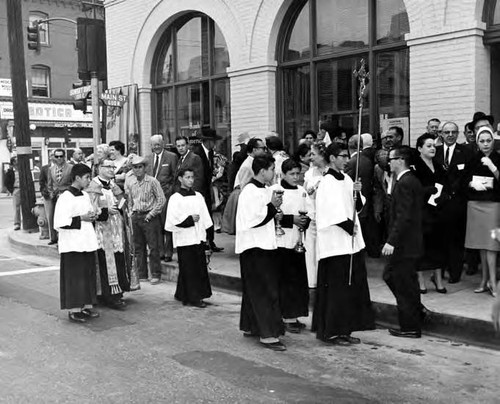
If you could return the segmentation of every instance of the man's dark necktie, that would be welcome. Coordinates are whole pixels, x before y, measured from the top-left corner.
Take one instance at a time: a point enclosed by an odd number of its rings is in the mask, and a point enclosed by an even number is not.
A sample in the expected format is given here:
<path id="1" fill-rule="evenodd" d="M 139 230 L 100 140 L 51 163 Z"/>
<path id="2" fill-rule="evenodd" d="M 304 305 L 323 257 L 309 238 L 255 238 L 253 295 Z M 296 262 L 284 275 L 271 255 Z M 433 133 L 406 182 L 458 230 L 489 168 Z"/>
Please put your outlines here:
<path id="1" fill-rule="evenodd" d="M 159 157 L 157 153 L 155 156 L 155 161 L 153 171 L 153 175 L 156 179 L 159 163 Z"/>
<path id="2" fill-rule="evenodd" d="M 211 171 L 213 171 L 214 165 L 214 153 L 213 149 L 210 149 L 209 152 L 208 157 L 209 155 L 209 164 Z"/>
<path id="3" fill-rule="evenodd" d="M 447 147 L 445 153 L 445 159 L 444 164 L 445 168 L 448 168 L 449 166 L 449 157 L 450 149 L 451 148 Z"/>

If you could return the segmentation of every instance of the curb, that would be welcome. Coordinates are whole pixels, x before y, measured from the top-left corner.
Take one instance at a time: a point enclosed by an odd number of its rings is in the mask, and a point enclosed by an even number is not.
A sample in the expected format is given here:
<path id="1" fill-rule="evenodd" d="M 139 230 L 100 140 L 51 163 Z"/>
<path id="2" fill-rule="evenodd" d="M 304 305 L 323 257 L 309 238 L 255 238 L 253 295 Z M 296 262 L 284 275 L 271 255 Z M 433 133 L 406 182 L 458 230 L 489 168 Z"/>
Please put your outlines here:
<path id="1" fill-rule="evenodd" d="M 435 312 L 430 315 L 431 321 L 422 328 L 424 334 L 448 339 L 465 344 L 474 345 L 500 350 L 500 339 L 493 329 L 491 322 L 477 319 Z M 387 303 L 372 301 L 376 317 L 376 324 L 382 327 L 398 327 L 398 315 L 396 305 Z M 8 233 L 8 241 L 14 249 L 24 253 L 48 256 L 58 258 L 59 254 L 55 246 L 43 245 L 30 245 L 15 238 L 14 231 Z M 218 273 L 209 270 L 209 276 L 212 287 L 229 292 L 241 294 L 241 278 Z M 178 274 L 178 262 L 162 263 L 162 281 L 177 282 Z"/>

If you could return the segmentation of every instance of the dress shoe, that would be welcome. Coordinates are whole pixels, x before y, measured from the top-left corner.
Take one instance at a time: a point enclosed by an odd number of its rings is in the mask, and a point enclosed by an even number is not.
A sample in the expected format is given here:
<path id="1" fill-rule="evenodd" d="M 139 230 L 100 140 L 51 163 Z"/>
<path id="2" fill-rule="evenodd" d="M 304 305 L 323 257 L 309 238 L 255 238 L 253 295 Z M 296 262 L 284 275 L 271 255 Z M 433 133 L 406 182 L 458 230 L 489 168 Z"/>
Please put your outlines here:
<path id="1" fill-rule="evenodd" d="M 286 351 L 286 347 L 282 342 L 278 341 L 279 342 L 267 343 L 259 342 L 261 346 L 270 349 L 274 351 Z"/>
<path id="2" fill-rule="evenodd" d="M 329 338 L 323 341 L 325 342 L 332 345 L 344 346 L 348 346 L 352 344 L 345 339 L 340 336 L 334 336 L 336 337 Z"/>
<path id="3" fill-rule="evenodd" d="M 89 309 L 82 309 L 81 313 L 89 318 L 96 318 L 100 317 L 100 313 L 96 311 Z"/>
<path id="4" fill-rule="evenodd" d="M 420 292 L 420 294 L 426 294 L 427 292 L 427 288 L 423 288 L 423 290 L 421 287 Z"/>
<path id="5" fill-rule="evenodd" d="M 243 333 L 243 337 L 249 338 L 254 337 L 258 337 L 258 334 L 255 334 L 250 331 L 244 331 Z"/>
<path id="6" fill-rule="evenodd" d="M 153 278 L 150 280 L 150 284 L 152 285 L 156 285 L 160 283 L 160 279 L 158 278 Z"/>
<path id="7" fill-rule="evenodd" d="M 389 329 L 389 333 L 393 336 L 405 338 L 421 338 L 421 331 L 403 331 L 395 329 Z"/>
<path id="8" fill-rule="evenodd" d="M 361 342 L 361 340 L 359 338 L 353 337 L 350 335 L 343 335 L 339 337 L 344 340 L 351 344 L 360 344 Z"/>
<path id="9" fill-rule="evenodd" d="M 222 247 L 218 247 L 214 244 L 213 243 L 210 247 L 210 250 L 213 252 L 220 252 L 224 250 L 224 248 Z"/>
<path id="10" fill-rule="evenodd" d="M 297 322 L 292 322 L 294 323 L 284 323 L 285 327 L 285 330 L 291 333 L 299 334 L 301 332 L 301 328 Z"/>
<path id="11" fill-rule="evenodd" d="M 14 229 L 15 231 L 20 230 L 20 225 L 16 224 L 14 227 Z"/>
<path id="12" fill-rule="evenodd" d="M 87 321 L 87 317 L 81 312 L 69 312 L 68 315 L 68 317 L 71 322 L 80 323 L 86 323 Z"/>
<path id="13" fill-rule="evenodd" d="M 106 303 L 106 306 L 111 309 L 116 310 L 124 310 L 125 308 L 125 303 L 122 301 L 117 300 L 115 301 L 110 301 Z"/>
<path id="14" fill-rule="evenodd" d="M 433 284 L 434 284 L 435 288 L 435 289 L 438 293 L 445 294 L 447 293 L 447 289 L 443 287 L 444 288 L 438 288 L 436 280 L 434 275 L 432 275 L 430 279 Z M 451 283 L 451 281 L 448 282 Z"/>
<path id="15" fill-rule="evenodd" d="M 473 291 L 475 292 L 473 293 L 482 293 L 489 292 L 489 288 L 485 286 L 481 286 Z"/>
<path id="16" fill-rule="evenodd" d="M 52 245 L 57 244 L 57 241 L 52 240 L 48 242 L 48 245 Z"/>
<path id="17" fill-rule="evenodd" d="M 203 302 L 205 301 L 200 300 L 199 302 L 192 303 L 190 304 L 194 307 L 201 308 L 205 308 L 207 307 L 207 303 Z"/>

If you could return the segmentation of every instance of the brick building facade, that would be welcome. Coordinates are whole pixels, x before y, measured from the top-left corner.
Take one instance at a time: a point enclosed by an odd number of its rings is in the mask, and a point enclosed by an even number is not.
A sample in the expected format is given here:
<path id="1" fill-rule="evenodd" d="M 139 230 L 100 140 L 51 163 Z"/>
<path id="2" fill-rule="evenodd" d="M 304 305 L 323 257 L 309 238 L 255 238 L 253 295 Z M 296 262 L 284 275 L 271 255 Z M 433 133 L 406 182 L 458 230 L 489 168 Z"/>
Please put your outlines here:
<path id="1" fill-rule="evenodd" d="M 376 134 L 383 128 L 385 119 L 406 120 L 411 144 L 425 131 L 427 120 L 433 117 L 455 121 L 463 127 L 477 110 L 495 114 L 493 107 L 498 104 L 492 82 L 496 82 L 491 55 L 494 43 L 485 44 L 485 33 L 494 30 L 500 10 L 496 10 L 496 2 L 491 0 L 457 0 L 452 2 L 441 0 L 371 0 L 367 1 L 285 0 L 162 0 L 105 0 L 108 53 L 108 83 L 110 88 L 137 84 L 141 142 L 144 150 L 150 133 L 162 131 L 163 114 L 173 114 L 170 133 L 164 133 L 170 141 L 183 129 L 177 124 L 184 119 L 174 110 L 184 107 L 175 96 L 177 83 L 172 84 L 173 98 L 157 79 L 158 51 L 164 41 L 174 41 L 183 34 L 182 25 L 192 16 L 206 16 L 213 22 L 224 38 L 229 61 L 226 73 L 229 82 L 230 94 L 227 151 L 236 145 L 239 133 L 250 131 L 276 131 L 288 141 L 297 140 L 304 128 L 317 130 L 320 119 L 356 132 L 356 84 L 345 74 L 362 57 L 367 58 L 372 77 L 366 102 L 367 110 L 362 129 Z M 197 127 L 214 123 L 214 117 L 209 115 L 205 121 L 188 127 Z M 334 32 L 342 41 L 330 38 L 320 43 L 328 31 Z M 366 21 L 366 36 L 359 35 L 357 31 Z M 166 36 L 165 32 L 177 25 L 180 29 Z M 314 50 L 301 35 L 314 37 L 310 42 Z M 165 91 L 162 101 L 158 101 L 158 91 Z M 291 107 L 301 96 L 305 101 Z M 214 98 L 210 93 L 206 102 L 213 102 Z M 301 44 L 302 48 L 292 49 L 295 44 Z"/>

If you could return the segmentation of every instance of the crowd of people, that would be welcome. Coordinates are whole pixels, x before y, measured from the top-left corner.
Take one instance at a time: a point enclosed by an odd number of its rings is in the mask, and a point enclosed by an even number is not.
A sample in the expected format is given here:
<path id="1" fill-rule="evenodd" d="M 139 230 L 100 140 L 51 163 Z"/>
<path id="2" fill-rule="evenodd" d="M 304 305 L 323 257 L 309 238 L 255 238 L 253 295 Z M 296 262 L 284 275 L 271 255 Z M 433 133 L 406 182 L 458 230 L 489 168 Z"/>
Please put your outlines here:
<path id="1" fill-rule="evenodd" d="M 473 292 L 496 294 L 496 259 L 500 243 L 491 236 L 491 230 L 500 227 L 499 156 L 496 150 L 492 116 L 477 112 L 464 129 L 465 143 L 458 144 L 459 127 L 455 122 L 430 119 L 425 133 L 417 139 L 416 147 L 403 146 L 405 136 L 401 127 L 392 127 L 382 134 L 378 146 L 370 134 L 348 136 L 343 132 L 331 137 L 323 123 L 318 133 L 307 131 L 291 153 L 287 153 L 279 136 L 245 138 L 230 163 L 217 149 L 218 135 L 213 129 L 204 130 L 199 143 L 193 145 L 187 137 L 175 138 L 175 150 L 167 150 L 161 133 L 151 136 L 151 153 L 146 156 L 125 155 L 125 145 L 118 140 L 99 146 L 89 161 L 76 149 L 68 162 L 63 149 L 54 150 L 52 163 L 41 168 L 40 187 L 50 224 L 50 244 L 58 243 L 61 259 L 61 309 L 68 309 L 70 321 L 84 322 L 99 315 L 92 307 L 96 302 L 121 311 L 126 305 L 122 293 L 138 289 L 142 280 L 155 285 L 161 281 L 161 260 L 171 261 L 176 248 L 180 267 L 175 298 L 184 304 L 204 308 L 211 292 L 206 255 L 224 250 L 215 244 L 215 231 L 235 235 L 235 252 L 239 255 L 243 290 L 240 323 L 244 336 L 258 337 L 261 346 L 278 351 L 287 350 L 280 337 L 286 331 L 299 334 L 305 326 L 298 318 L 308 316 L 310 296 L 314 297 L 312 329 L 319 340 L 336 345 L 349 345 L 361 342 L 351 333 L 374 328 L 374 318 L 367 281 L 365 257 L 389 256 L 383 277 L 397 300 L 400 328 L 388 330 L 393 336 L 418 338 L 429 313 L 419 298 L 427 292 L 427 272 L 437 293 L 448 293 L 444 281 L 460 283 L 465 262 L 469 276 L 481 269 L 481 282 Z"/>

